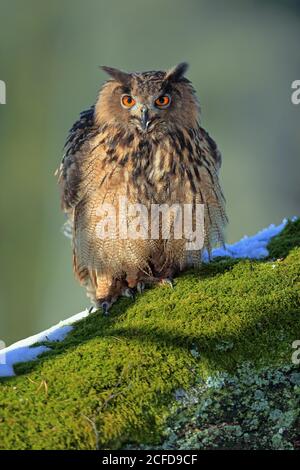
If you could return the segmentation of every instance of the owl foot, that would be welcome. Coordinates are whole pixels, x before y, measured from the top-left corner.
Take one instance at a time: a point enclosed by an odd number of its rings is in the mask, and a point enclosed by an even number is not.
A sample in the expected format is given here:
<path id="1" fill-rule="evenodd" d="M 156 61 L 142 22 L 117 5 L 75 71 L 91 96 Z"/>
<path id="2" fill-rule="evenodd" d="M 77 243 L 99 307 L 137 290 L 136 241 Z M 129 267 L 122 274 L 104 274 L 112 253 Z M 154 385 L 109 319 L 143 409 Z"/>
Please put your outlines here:
<path id="1" fill-rule="evenodd" d="M 174 287 L 173 280 L 174 279 L 166 277 L 168 278 L 163 278 L 159 280 L 159 284 L 167 286 L 173 289 Z"/>
<path id="2" fill-rule="evenodd" d="M 109 309 L 111 305 L 111 302 L 107 301 L 103 301 L 101 304 L 101 309 L 102 307 L 104 316 L 108 316 L 109 314 Z"/>
<path id="3" fill-rule="evenodd" d="M 133 300 L 135 300 L 136 296 L 136 292 L 137 293 L 141 294 L 145 289 L 145 284 L 143 281 L 139 281 L 134 288 L 127 287 L 122 290 L 122 296 L 130 298 Z"/>
<path id="4" fill-rule="evenodd" d="M 98 299 L 96 302 L 96 308 L 98 309 L 102 308 L 103 312 L 104 315 L 107 316 L 109 315 L 109 309 L 113 303 L 113 300 L 110 298 L 101 298 L 103 299 Z"/>
<path id="5" fill-rule="evenodd" d="M 139 294 L 141 294 L 145 289 L 145 283 L 143 281 L 139 281 L 136 286 L 136 289 Z"/>
<path id="6" fill-rule="evenodd" d="M 128 288 L 123 289 L 122 292 L 122 296 L 130 298 L 133 300 L 135 300 L 135 289 L 127 287 Z"/>

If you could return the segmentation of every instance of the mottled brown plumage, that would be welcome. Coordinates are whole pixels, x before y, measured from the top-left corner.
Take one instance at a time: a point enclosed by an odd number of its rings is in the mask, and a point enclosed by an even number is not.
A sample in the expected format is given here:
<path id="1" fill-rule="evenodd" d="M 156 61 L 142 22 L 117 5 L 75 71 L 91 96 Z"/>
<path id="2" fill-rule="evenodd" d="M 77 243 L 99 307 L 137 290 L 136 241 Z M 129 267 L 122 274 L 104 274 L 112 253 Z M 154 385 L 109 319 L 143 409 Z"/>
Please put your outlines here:
<path id="1" fill-rule="evenodd" d="M 158 239 L 121 239 L 118 232 L 115 239 L 101 239 L 97 234 L 97 225 L 103 216 L 99 214 L 99 205 L 110 202 L 117 211 L 119 207 L 119 197 L 124 195 L 130 203 L 142 203 L 148 208 L 153 204 L 204 204 L 204 247 L 209 251 L 214 243 L 223 243 L 223 228 L 226 222 L 224 199 L 219 183 L 218 174 L 221 163 L 221 156 L 215 143 L 199 123 L 199 106 L 192 84 L 184 76 L 187 64 L 180 64 L 172 70 L 129 74 L 109 67 L 102 67 L 111 77 L 101 89 L 95 106 L 84 112 L 71 130 L 66 145 L 66 150 L 59 172 L 59 178 L 62 194 L 62 206 L 67 215 L 72 227 L 74 270 L 81 283 L 86 286 L 88 294 L 97 305 L 103 305 L 105 309 L 123 292 L 130 293 L 129 288 L 141 287 L 143 282 L 154 282 L 159 279 L 172 277 L 175 272 L 183 269 L 190 264 L 199 264 L 202 250 L 187 252 L 185 238 L 164 240 L 162 236 Z"/>

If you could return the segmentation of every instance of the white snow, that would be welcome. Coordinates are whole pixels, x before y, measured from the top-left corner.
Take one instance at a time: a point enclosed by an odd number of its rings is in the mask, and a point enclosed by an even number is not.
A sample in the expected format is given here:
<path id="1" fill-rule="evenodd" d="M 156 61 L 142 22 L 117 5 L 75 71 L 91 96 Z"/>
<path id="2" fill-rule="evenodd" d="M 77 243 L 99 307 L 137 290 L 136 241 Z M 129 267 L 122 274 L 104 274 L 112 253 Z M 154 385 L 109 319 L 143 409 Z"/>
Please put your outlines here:
<path id="1" fill-rule="evenodd" d="M 11 376 L 15 375 L 13 368 L 13 364 L 20 362 L 26 362 L 37 358 L 42 353 L 50 349 L 45 346 L 41 346 L 31 347 L 36 343 L 44 341 L 62 341 L 68 333 L 72 330 L 72 324 L 84 318 L 90 313 L 86 310 L 60 322 L 56 325 L 40 333 L 17 342 L 6 348 L 0 350 L 0 377 Z"/>
<path id="2" fill-rule="evenodd" d="M 18 342 L 4 349 L 0 349 L 0 377 L 15 376 L 13 365 L 19 362 L 25 362 L 36 359 L 42 353 L 50 349 L 45 346 L 33 346 L 35 343 L 45 341 L 62 341 L 68 333 L 72 330 L 72 324 L 88 316 L 90 313 L 86 310 L 60 322 L 56 325 L 40 333 Z M 268 256 L 267 245 L 271 238 L 280 233 L 286 225 L 287 221 L 286 218 L 280 225 L 276 226 L 272 224 L 267 228 L 250 237 L 246 236 L 236 243 L 231 245 L 226 244 L 225 248 L 217 248 L 212 251 L 212 258 L 220 256 L 228 256 L 234 258 L 244 258 L 259 259 Z M 203 260 L 208 262 L 208 255 L 204 253 Z"/>
<path id="3" fill-rule="evenodd" d="M 271 238 L 279 234 L 283 229 L 287 223 L 287 219 L 284 219 L 280 225 L 276 226 L 272 224 L 267 228 L 260 231 L 256 234 L 252 236 L 245 236 L 239 241 L 234 244 L 230 245 L 226 244 L 225 248 L 217 248 L 213 249 L 211 257 L 213 258 L 221 256 L 228 256 L 234 258 L 241 258 L 260 259 L 266 257 L 268 254 L 267 246 Z M 208 256 L 206 252 L 203 257 L 203 261 L 208 261 Z M 296 220 L 295 216 L 292 220 Z"/>

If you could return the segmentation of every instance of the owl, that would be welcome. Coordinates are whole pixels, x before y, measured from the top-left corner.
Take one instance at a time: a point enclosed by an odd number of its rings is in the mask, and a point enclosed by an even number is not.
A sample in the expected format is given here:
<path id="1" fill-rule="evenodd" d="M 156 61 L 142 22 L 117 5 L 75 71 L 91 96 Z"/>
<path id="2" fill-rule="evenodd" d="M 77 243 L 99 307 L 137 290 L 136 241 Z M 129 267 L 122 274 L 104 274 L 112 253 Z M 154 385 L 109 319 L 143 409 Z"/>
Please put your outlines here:
<path id="1" fill-rule="evenodd" d="M 172 285 L 173 276 L 187 267 L 200 265 L 203 249 L 210 253 L 212 245 L 224 242 L 224 228 L 226 224 L 225 202 L 218 176 L 221 163 L 221 155 L 214 141 L 200 124 L 199 117 L 200 110 L 194 87 L 185 76 L 188 66 L 185 62 L 165 71 L 153 71 L 129 73 L 110 67 L 101 67 L 110 77 L 102 86 L 95 104 L 89 109 L 81 113 L 80 117 L 70 130 L 65 147 L 65 153 L 58 172 L 61 191 L 62 208 L 67 217 L 72 236 L 74 272 L 95 306 L 102 309 L 106 315 L 112 305 L 121 294 L 134 298 L 136 292 L 142 292 L 146 284 L 165 283 Z M 189 230 L 180 232 L 184 224 L 182 216 L 188 206 L 190 219 Z M 191 234 L 197 231 L 202 234 L 202 242 L 191 247 Z M 125 206 L 131 208 L 126 213 Z"/>

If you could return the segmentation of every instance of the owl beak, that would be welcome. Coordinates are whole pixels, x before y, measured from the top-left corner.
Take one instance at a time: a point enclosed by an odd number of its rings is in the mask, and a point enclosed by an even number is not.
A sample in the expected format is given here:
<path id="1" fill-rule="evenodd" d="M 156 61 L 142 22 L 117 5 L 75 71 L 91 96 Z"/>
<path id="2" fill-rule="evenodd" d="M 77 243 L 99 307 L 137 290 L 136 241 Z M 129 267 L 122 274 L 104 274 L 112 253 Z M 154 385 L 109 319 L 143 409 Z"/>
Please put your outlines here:
<path id="1" fill-rule="evenodd" d="M 141 119 L 140 117 L 141 126 L 143 130 L 147 130 L 149 123 L 150 123 L 149 118 L 149 112 L 147 107 L 145 106 L 143 106 L 141 110 Z"/>

